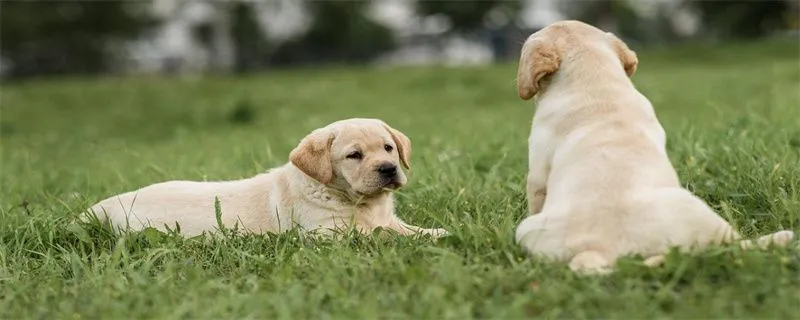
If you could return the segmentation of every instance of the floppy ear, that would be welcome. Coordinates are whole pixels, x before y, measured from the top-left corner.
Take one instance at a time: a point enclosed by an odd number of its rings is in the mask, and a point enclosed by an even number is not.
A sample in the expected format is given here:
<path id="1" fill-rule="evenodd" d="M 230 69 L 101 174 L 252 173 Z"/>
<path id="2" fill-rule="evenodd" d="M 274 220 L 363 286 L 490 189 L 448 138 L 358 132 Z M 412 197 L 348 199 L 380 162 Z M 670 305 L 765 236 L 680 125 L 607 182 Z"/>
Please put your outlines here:
<path id="1" fill-rule="evenodd" d="M 561 62 L 559 54 L 554 43 L 540 38 L 535 38 L 527 41 L 523 46 L 520 57 L 517 76 L 517 80 L 518 94 L 521 99 L 526 100 L 530 99 L 538 93 L 540 86 L 540 82 L 544 77 L 557 71 Z"/>
<path id="2" fill-rule="evenodd" d="M 293 165 L 307 175 L 323 184 L 327 184 L 331 182 L 333 175 L 331 152 L 331 146 L 335 135 L 327 129 L 319 129 L 314 131 L 304 138 L 300 143 L 290 154 L 290 160 Z"/>
<path id="3" fill-rule="evenodd" d="M 637 54 L 632 50 L 620 39 L 611 33 L 607 33 L 613 38 L 613 43 L 614 49 L 620 60 L 622 64 L 627 75 L 630 77 L 636 72 L 638 64 Z"/>
<path id="4" fill-rule="evenodd" d="M 384 127 L 390 134 L 397 147 L 398 154 L 403 165 L 406 169 L 410 169 L 410 164 L 409 160 L 411 155 L 411 144 L 410 139 L 406 135 L 399 131 L 390 127 L 389 125 L 383 124 Z"/>

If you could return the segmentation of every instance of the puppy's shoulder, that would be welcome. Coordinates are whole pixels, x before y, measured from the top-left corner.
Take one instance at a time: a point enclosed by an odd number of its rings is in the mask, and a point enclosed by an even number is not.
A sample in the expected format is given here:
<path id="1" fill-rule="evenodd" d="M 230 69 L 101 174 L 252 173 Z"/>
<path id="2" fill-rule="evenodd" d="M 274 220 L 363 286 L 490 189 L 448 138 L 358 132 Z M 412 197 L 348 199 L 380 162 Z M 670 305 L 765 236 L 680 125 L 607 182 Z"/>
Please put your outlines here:
<path id="1" fill-rule="evenodd" d="M 250 179 L 257 183 L 267 183 L 271 185 L 274 185 L 278 188 L 284 189 L 299 182 L 302 177 L 299 177 L 294 171 L 296 171 L 290 163 L 286 163 L 286 164 L 273 168 L 265 172 L 258 174 Z"/>

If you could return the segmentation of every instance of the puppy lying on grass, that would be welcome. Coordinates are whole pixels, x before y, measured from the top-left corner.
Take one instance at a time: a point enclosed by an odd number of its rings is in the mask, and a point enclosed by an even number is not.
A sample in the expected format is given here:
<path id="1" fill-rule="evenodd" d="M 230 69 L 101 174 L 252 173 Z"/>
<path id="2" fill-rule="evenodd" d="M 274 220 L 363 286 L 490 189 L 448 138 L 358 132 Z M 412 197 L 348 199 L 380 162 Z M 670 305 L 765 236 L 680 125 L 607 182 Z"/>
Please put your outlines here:
<path id="1" fill-rule="evenodd" d="M 786 245 L 794 238 L 793 231 L 782 231 L 761 237 L 757 241 L 741 240 L 739 234 L 700 199 L 681 187 L 678 177 L 667 156 L 665 134 L 648 99 L 638 92 L 629 78 L 636 70 L 638 62 L 636 54 L 614 35 L 578 21 L 560 21 L 532 34 L 523 45 L 517 78 L 519 96 L 526 101 L 536 96 L 537 107 L 529 140 L 529 168 L 527 187 L 530 215 L 516 229 L 516 241 L 532 254 L 569 262 L 570 269 L 587 273 L 606 273 L 611 271 L 616 259 L 624 255 L 637 254 L 646 257 L 645 264 L 653 266 L 660 264 L 671 247 L 687 250 L 700 249 L 709 245 L 737 241 L 745 248 L 773 244 Z"/>
<path id="2" fill-rule="evenodd" d="M 402 235 L 426 234 L 438 237 L 446 234 L 445 229 L 429 229 L 408 225 L 395 215 L 392 191 L 403 186 L 408 181 L 399 164 L 408 169 L 411 150 L 410 140 L 402 133 L 390 127 L 380 120 L 355 118 L 335 122 L 312 132 L 290 153 L 290 163 L 244 180 L 213 182 L 173 181 L 154 184 L 137 190 L 110 197 L 92 206 L 90 212 L 103 221 L 107 218 L 115 227 L 136 230 L 152 227 L 164 231 L 168 228 L 174 229 L 178 223 L 182 235 L 192 236 L 218 229 L 215 205 L 221 206 L 221 223 L 226 228 L 238 227 L 248 232 L 280 233 L 296 227 L 306 231 L 316 230 L 328 234 L 335 230 L 354 228 L 363 233 L 368 233 L 379 227 L 395 231 Z"/>

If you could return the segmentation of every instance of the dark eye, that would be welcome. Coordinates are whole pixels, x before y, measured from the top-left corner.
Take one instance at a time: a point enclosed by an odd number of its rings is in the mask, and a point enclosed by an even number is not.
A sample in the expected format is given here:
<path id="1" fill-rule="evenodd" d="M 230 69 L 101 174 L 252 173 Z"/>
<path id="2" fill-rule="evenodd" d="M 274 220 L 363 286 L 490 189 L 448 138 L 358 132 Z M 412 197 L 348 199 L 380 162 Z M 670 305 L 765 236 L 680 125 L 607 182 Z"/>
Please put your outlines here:
<path id="1" fill-rule="evenodd" d="M 351 159 L 362 159 L 363 156 L 361 152 L 357 151 L 354 151 L 347 155 L 346 158 Z"/>
<path id="2" fill-rule="evenodd" d="M 387 152 L 391 152 L 393 149 L 393 147 L 391 145 L 387 144 L 386 145 L 385 143 L 384 148 Z"/>

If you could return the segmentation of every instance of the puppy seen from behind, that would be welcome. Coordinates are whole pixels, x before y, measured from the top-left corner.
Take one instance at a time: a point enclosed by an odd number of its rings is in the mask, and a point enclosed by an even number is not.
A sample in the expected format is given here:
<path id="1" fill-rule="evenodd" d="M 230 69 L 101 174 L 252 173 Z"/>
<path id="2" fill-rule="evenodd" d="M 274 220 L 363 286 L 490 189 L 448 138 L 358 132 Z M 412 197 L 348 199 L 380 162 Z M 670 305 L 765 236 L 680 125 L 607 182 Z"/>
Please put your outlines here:
<path id="1" fill-rule="evenodd" d="M 693 251 L 714 244 L 736 242 L 744 248 L 786 245 L 795 237 L 793 231 L 780 231 L 752 240 L 743 240 L 731 225 L 714 212 L 705 202 L 682 187 L 666 152 L 666 136 L 648 99 L 636 89 L 630 78 L 636 72 L 639 62 L 636 53 L 616 36 L 580 21 L 559 21 L 533 34 L 524 43 L 519 62 L 517 80 L 519 97 L 525 100 L 534 99 L 537 105 L 529 139 L 529 170 L 527 178 L 527 196 L 530 215 L 519 224 L 516 230 L 516 241 L 530 254 L 568 262 L 571 269 L 585 273 L 604 274 L 612 271 L 616 260 L 624 255 L 642 255 L 649 266 L 660 265 L 671 248 Z"/>

